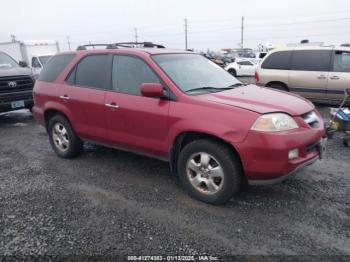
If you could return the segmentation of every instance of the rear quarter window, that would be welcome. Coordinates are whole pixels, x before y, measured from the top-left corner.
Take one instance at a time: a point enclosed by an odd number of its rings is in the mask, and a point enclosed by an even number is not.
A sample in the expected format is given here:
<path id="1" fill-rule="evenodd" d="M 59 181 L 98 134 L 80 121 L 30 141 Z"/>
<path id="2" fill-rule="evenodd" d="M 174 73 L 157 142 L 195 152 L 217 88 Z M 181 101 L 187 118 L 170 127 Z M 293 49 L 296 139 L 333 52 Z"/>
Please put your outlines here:
<path id="1" fill-rule="evenodd" d="M 57 55 L 51 58 L 44 67 L 39 76 L 38 81 L 51 82 L 55 81 L 56 79 L 59 75 L 64 69 L 72 60 L 75 56 L 75 54 L 65 54 L 61 55 Z"/>
<path id="2" fill-rule="evenodd" d="M 290 69 L 290 61 L 292 53 L 291 51 L 276 51 L 278 52 L 271 53 L 263 62 L 261 66 L 261 68 L 266 69 L 288 70 Z"/>

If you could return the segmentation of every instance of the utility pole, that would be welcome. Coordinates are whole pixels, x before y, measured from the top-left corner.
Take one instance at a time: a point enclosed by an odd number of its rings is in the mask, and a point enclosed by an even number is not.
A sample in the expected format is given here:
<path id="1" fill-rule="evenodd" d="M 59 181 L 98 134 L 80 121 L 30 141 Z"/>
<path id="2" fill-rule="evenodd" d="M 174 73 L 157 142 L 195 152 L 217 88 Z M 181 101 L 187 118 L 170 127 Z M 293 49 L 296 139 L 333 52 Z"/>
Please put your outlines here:
<path id="1" fill-rule="evenodd" d="M 135 34 L 135 41 L 137 44 L 138 40 L 138 35 L 137 28 L 134 28 Z"/>
<path id="2" fill-rule="evenodd" d="M 67 42 L 69 50 L 71 50 L 71 45 L 69 36 L 67 34 L 66 39 L 67 37 Z"/>
<path id="3" fill-rule="evenodd" d="M 184 21 L 185 21 L 185 50 L 189 49 L 188 48 L 188 37 L 187 39 L 188 31 L 188 22 L 186 17 Z"/>
<path id="4" fill-rule="evenodd" d="M 11 39 L 11 42 L 16 42 L 17 40 L 16 41 L 16 36 L 13 34 L 10 35 Z"/>
<path id="5" fill-rule="evenodd" d="M 242 15 L 241 26 L 241 47 L 243 50 L 243 45 L 244 41 L 243 37 L 244 33 L 244 18 Z"/>

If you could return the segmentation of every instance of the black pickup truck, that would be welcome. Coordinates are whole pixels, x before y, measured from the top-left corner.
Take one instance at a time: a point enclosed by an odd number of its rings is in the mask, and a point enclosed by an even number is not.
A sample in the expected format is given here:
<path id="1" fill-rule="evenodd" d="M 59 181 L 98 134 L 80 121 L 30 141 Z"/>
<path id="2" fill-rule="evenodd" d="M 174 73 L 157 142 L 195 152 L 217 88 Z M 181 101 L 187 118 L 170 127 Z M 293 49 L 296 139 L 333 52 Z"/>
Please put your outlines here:
<path id="1" fill-rule="evenodd" d="M 34 84 L 34 79 L 31 70 L 27 67 L 26 63 L 22 62 L 17 63 L 16 61 L 4 52 L 0 52 L 0 113 L 2 112 L 25 108 L 31 109 L 33 105 L 33 99 L 32 92 Z"/>

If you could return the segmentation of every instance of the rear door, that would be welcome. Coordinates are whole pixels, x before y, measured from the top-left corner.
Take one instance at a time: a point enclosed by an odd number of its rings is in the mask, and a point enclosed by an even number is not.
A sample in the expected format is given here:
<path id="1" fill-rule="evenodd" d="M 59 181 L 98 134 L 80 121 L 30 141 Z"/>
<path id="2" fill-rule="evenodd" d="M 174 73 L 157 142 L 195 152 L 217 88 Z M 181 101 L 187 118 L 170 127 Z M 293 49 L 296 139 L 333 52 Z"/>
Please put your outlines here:
<path id="1" fill-rule="evenodd" d="M 328 76 L 331 62 L 331 58 L 332 50 L 295 50 L 292 55 L 291 62 L 291 69 L 289 75 L 289 90 L 295 92 L 307 98 L 314 99 L 323 100 L 327 99 L 326 93 L 328 81 Z"/>
<path id="2" fill-rule="evenodd" d="M 112 91 L 106 93 L 105 102 L 107 106 L 106 111 L 107 135 L 110 140 L 114 145 L 132 150 L 142 151 L 149 154 L 159 156 L 166 156 L 169 147 L 165 141 L 168 133 L 168 114 L 170 101 L 164 99 L 145 97 L 141 95 L 140 86 L 143 83 L 161 83 L 160 79 L 147 63 L 138 57 L 126 55 L 115 55 L 113 58 L 112 81 Z"/>
<path id="3" fill-rule="evenodd" d="M 336 100 L 338 101 L 344 98 L 344 90 L 350 88 L 350 52 L 346 51 L 336 50 L 333 55 L 333 62 L 331 71 L 329 74 L 328 86 L 327 91 L 327 98 L 330 100 Z"/>
<path id="4" fill-rule="evenodd" d="M 110 70 L 111 56 L 104 54 L 94 54 L 92 55 L 88 55 L 82 58 L 71 72 L 66 81 L 67 84 L 63 86 L 59 89 L 59 97 L 72 114 L 74 118 L 72 121 L 76 132 L 82 137 L 86 139 L 96 141 L 101 143 L 106 142 L 105 107 L 104 102 L 106 90 L 110 88 Z"/>
<path id="5" fill-rule="evenodd" d="M 236 63 L 239 65 L 239 69 L 240 75 L 254 75 L 255 71 L 255 64 L 251 63 L 253 62 L 247 61 L 241 61 Z"/>

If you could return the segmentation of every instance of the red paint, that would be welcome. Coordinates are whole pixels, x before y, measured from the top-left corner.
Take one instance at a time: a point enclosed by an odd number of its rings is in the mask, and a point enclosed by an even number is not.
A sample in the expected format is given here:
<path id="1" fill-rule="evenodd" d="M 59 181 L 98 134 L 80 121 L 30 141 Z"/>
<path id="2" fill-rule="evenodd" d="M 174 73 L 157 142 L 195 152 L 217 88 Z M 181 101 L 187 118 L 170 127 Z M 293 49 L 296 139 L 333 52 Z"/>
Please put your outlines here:
<path id="1" fill-rule="evenodd" d="M 45 125 L 44 114 L 47 110 L 56 110 L 66 115 L 76 132 L 82 139 L 91 140 L 104 144 L 140 152 L 164 159 L 169 159 L 169 151 L 177 137 L 185 132 L 196 132 L 208 134 L 226 141 L 237 151 L 242 161 L 245 174 L 249 179 L 271 179 L 288 173 L 304 162 L 318 155 L 318 151 L 306 152 L 306 146 L 320 140 L 324 134 L 322 117 L 320 117 L 320 128 L 310 128 L 299 115 L 315 109 L 313 104 L 298 96 L 280 91 L 276 91 L 251 85 L 216 93 L 194 96 L 189 96 L 180 91 L 152 59 L 150 53 L 159 53 L 176 52 L 162 49 L 151 49 L 147 52 L 137 49 L 124 49 L 77 51 L 74 59 L 59 76 L 54 83 L 49 83 L 37 81 L 34 88 L 35 105 L 33 109 L 35 118 L 40 124 Z M 105 90 L 67 85 L 64 80 L 77 62 L 86 55 L 91 53 L 126 54 L 137 56 L 145 61 L 156 73 L 174 95 L 177 100 L 170 100 L 141 96 L 136 96 Z M 268 112 L 284 112 L 291 115 L 299 125 L 298 129 L 284 132 L 270 133 L 263 133 L 250 130 L 253 124 L 260 115 Z M 301 156 L 293 161 L 288 160 L 288 150 L 298 148 Z M 159 87 L 145 84 L 141 89 L 152 94 L 159 92 Z M 117 109 L 105 107 L 105 104 L 119 105 Z M 67 95 L 71 100 L 65 101 L 57 97 Z"/>

